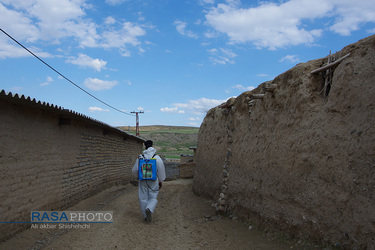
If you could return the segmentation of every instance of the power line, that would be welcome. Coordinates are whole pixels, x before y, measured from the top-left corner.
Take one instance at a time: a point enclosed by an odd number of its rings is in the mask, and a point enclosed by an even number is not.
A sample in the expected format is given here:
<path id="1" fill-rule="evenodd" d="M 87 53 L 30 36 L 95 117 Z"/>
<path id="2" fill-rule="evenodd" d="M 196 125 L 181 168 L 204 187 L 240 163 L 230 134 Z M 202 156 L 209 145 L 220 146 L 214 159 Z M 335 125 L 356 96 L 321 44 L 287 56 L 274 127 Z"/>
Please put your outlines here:
<path id="1" fill-rule="evenodd" d="M 79 89 L 98 101 L 107 106 L 119 112 L 128 115 L 133 116 L 135 116 L 131 114 L 123 111 L 114 107 L 111 105 L 101 100 L 82 88 L 66 77 L 43 60 L 36 55 L 11 36 L 2 29 L 0 28 L 1 31 L 7 36 L 24 49 L 40 61 L 56 73 L 72 84 Z"/>

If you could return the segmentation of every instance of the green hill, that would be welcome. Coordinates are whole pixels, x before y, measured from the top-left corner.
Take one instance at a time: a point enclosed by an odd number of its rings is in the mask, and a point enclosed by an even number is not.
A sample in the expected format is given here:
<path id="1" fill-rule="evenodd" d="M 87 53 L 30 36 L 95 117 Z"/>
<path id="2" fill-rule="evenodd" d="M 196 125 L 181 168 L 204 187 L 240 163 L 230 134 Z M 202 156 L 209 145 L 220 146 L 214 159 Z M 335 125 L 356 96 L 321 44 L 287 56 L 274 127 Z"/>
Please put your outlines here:
<path id="1" fill-rule="evenodd" d="M 167 158 L 180 158 L 181 154 L 189 155 L 193 155 L 193 150 L 188 148 L 197 146 L 198 132 L 199 128 L 195 127 L 175 126 L 170 126 L 154 125 L 152 126 L 140 126 L 140 133 L 139 137 L 143 138 L 147 140 L 151 140 L 154 142 L 154 146 L 157 150 L 159 154 Z M 135 127 L 128 127 L 118 127 L 118 128 L 127 132 L 135 135 Z"/>

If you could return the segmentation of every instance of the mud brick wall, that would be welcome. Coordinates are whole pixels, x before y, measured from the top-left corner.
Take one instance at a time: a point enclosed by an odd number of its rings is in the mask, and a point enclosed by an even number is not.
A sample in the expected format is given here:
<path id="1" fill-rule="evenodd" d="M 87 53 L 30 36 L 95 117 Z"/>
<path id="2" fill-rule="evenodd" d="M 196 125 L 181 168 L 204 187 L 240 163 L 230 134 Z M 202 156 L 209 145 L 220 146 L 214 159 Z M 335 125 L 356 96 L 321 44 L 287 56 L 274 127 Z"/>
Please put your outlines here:
<path id="1" fill-rule="evenodd" d="M 137 156 L 142 149 L 142 145 L 131 140 L 125 140 L 121 137 L 108 135 L 104 136 L 100 134 L 88 133 L 86 131 L 81 134 L 80 146 L 76 164 L 66 170 L 63 174 L 63 178 L 64 200 L 66 204 L 74 203 L 83 199 L 91 195 L 92 193 L 114 184 L 124 184 L 130 180 L 134 179 L 131 173 L 131 169 Z"/>
<path id="2" fill-rule="evenodd" d="M 0 96 L 0 222 L 30 222 L 30 211 L 46 211 L 63 210 L 96 193 L 112 185 L 119 184 L 124 184 L 134 179 L 131 175 L 131 169 L 136 158 L 142 150 L 142 139 L 73 112 L 24 99 L 7 95 L 2 92 Z M 0 226 L 0 240 L 8 238 L 19 231 L 30 226 L 30 224 L 2 224 Z"/>
<path id="3" fill-rule="evenodd" d="M 375 86 L 375 34 L 354 44 L 348 46 L 336 54 L 338 59 L 350 54 L 334 69 L 330 91 L 323 92 L 325 81 L 323 75 L 310 73 L 327 64 L 327 57 L 299 64 L 268 82 L 251 91 L 245 92 L 208 112 L 199 130 L 194 179 L 194 192 L 214 198 L 217 211 L 242 217 L 251 224 L 269 231 L 281 230 L 291 237 L 308 240 L 332 247 L 346 249 L 374 249 L 375 243 Z M 277 86 L 273 90 L 269 86 Z"/>

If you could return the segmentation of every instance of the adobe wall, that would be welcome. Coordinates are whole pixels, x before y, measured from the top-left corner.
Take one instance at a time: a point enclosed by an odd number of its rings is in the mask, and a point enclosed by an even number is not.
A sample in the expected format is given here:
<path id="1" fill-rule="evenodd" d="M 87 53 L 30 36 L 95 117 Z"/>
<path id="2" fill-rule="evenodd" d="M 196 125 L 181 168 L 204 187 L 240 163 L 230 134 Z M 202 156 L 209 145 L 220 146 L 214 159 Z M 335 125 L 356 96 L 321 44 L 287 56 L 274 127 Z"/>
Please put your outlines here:
<path id="1" fill-rule="evenodd" d="M 7 102 L 0 98 L 0 222 L 15 222 L 30 221 L 30 211 L 46 211 L 63 210 L 96 193 L 114 184 L 124 184 L 134 179 L 131 175 L 131 169 L 137 156 L 142 149 L 142 140 L 137 140 L 122 133 L 88 120 L 77 118 L 72 114 L 67 118 L 61 119 L 61 114 L 53 110 L 47 111 L 43 105 L 24 105 Z M 0 224 L 0 231 L 1 239 L 5 239 L 23 228 L 31 226 L 28 224 Z"/>
<path id="2" fill-rule="evenodd" d="M 217 200 L 216 209 L 228 214 L 233 213 L 264 229 L 273 230 L 281 230 L 293 237 L 316 241 L 322 244 L 340 246 L 344 248 L 370 248 L 375 246 L 375 43 L 375 35 L 343 48 L 338 57 L 351 54 L 337 66 L 334 72 L 332 86 L 326 98 L 322 92 L 324 81 L 322 74 L 311 74 L 311 72 L 327 63 L 327 58 L 320 59 L 300 64 L 250 92 L 246 92 L 219 107 L 215 107 L 208 112 L 200 129 L 196 157 L 196 171 L 194 177 L 194 191 L 199 194 L 208 196 Z M 265 91 L 266 84 L 277 84 L 276 89 L 272 92 Z M 254 99 L 253 94 L 265 93 L 263 99 Z"/>

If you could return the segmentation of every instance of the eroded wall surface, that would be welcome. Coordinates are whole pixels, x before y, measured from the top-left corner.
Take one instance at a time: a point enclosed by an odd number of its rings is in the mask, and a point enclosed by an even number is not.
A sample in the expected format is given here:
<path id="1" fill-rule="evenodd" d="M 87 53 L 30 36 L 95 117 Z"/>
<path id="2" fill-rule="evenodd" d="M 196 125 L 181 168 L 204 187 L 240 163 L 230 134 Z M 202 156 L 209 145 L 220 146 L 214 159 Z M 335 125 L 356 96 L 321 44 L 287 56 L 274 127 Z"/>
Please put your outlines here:
<path id="1" fill-rule="evenodd" d="M 292 236 L 316 241 L 325 244 L 346 247 L 372 248 L 375 244 L 375 35 L 346 47 L 336 55 L 337 59 L 350 53 L 334 70 L 332 82 L 328 95 L 324 94 L 324 78 L 322 73 L 311 74 L 311 72 L 327 63 L 327 58 L 320 59 L 300 64 L 277 77 L 272 81 L 261 84 L 257 89 L 247 92 L 208 112 L 200 129 L 196 158 L 196 166 L 194 191 L 199 194 L 208 196 L 217 200 L 216 206 L 218 211 L 235 214 L 256 223 L 260 227 L 271 229 L 280 229 Z M 277 86 L 273 91 L 265 91 L 268 86 Z M 255 94 L 265 94 L 259 100 Z"/>

